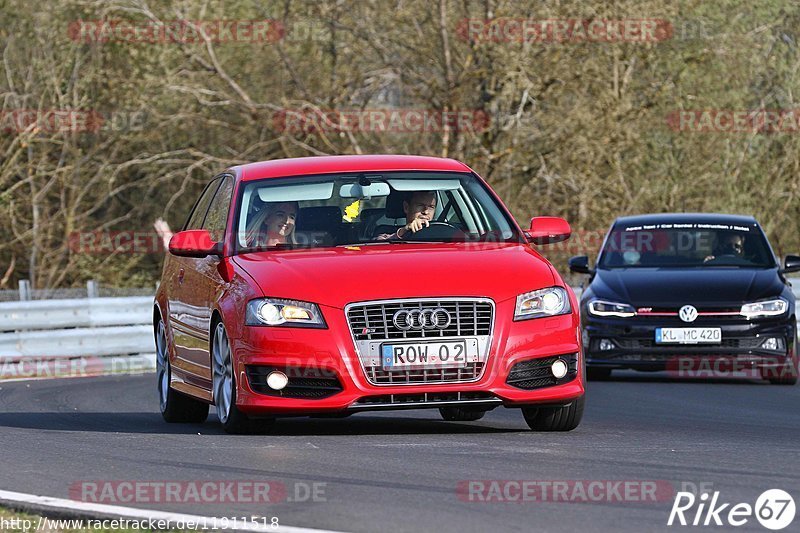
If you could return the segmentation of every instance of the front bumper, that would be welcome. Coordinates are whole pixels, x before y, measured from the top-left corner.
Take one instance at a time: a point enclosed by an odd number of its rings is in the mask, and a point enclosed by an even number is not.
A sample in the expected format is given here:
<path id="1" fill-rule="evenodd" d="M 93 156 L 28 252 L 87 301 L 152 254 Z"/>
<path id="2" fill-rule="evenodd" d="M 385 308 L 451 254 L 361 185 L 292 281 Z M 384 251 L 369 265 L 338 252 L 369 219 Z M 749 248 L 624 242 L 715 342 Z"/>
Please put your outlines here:
<path id="1" fill-rule="evenodd" d="M 369 382 L 356 352 L 344 310 L 322 306 L 328 329 L 246 327 L 239 338 L 231 339 L 237 379 L 237 406 L 245 413 L 257 415 L 297 415 L 376 410 L 437 407 L 458 405 L 490 408 L 499 405 L 518 407 L 526 405 L 567 405 L 584 394 L 583 360 L 577 312 L 568 315 L 513 322 L 515 301 L 496 303 L 492 337 L 485 367 L 479 379 L 465 382 L 376 385 Z M 263 368 L 288 368 L 306 381 L 295 381 L 301 385 L 319 379 L 327 380 L 326 392 L 316 397 L 289 397 L 264 388 L 260 380 L 253 380 L 253 374 L 265 375 Z M 541 369 L 554 355 L 570 360 L 570 372 L 564 379 L 547 381 Z M 517 368 L 514 377 L 531 378 L 520 385 L 520 379 L 508 381 L 512 369 L 518 362 L 526 365 Z M 543 364 L 527 363 L 534 360 Z"/>
<path id="2" fill-rule="evenodd" d="M 793 315 L 776 319 L 759 319 L 750 321 L 739 317 L 729 318 L 711 317 L 699 319 L 689 324 L 673 318 L 640 317 L 622 318 L 598 318 L 585 315 L 583 331 L 587 366 L 592 368 L 629 369 L 652 371 L 687 369 L 700 366 L 709 361 L 724 361 L 727 366 L 740 369 L 768 369 L 782 367 L 795 356 L 797 339 L 796 319 Z M 659 344 L 655 343 L 656 331 L 658 327 L 717 327 L 721 329 L 722 338 L 720 344 Z M 779 347 L 775 349 L 766 348 L 763 343 L 770 338 L 779 339 Z"/>

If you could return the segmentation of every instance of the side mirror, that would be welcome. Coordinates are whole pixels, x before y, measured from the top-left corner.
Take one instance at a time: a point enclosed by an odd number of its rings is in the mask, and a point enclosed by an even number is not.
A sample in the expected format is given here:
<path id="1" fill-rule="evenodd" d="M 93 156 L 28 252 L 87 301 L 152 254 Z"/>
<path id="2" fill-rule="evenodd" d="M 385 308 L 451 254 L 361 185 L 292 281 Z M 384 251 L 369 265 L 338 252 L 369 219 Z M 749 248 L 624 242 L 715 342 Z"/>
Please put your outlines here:
<path id="1" fill-rule="evenodd" d="M 787 255 L 784 260 L 784 266 L 781 270 L 782 273 L 787 273 L 800 271 L 800 256 L 794 255 Z"/>
<path id="2" fill-rule="evenodd" d="M 222 255 L 222 242 L 217 243 L 213 241 L 208 230 L 202 229 L 198 230 L 188 230 L 175 233 L 170 240 L 169 245 L 169 250 L 173 255 L 185 257 L 203 258 L 212 255 Z"/>
<path id="3" fill-rule="evenodd" d="M 569 238 L 571 234 L 571 229 L 567 221 L 559 217 L 552 217 L 542 216 L 532 218 L 530 228 L 526 233 L 533 243 L 538 245 L 551 244 L 561 242 Z"/>
<path id="4" fill-rule="evenodd" d="M 587 274 L 591 274 L 592 270 L 589 266 L 589 260 L 588 256 L 574 256 L 568 260 L 569 270 L 573 272 Z"/>

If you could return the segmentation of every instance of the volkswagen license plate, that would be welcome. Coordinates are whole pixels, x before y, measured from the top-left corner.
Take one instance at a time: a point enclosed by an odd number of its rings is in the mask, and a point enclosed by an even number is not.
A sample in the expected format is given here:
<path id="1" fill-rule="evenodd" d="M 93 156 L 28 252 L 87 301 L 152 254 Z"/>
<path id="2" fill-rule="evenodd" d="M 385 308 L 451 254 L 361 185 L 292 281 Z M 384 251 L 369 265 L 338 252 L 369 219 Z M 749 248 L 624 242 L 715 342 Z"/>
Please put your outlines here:
<path id="1" fill-rule="evenodd" d="M 721 344 L 721 328 L 656 328 L 655 333 L 655 342 L 658 344 Z"/>
<path id="2" fill-rule="evenodd" d="M 467 343 L 464 339 L 455 341 L 414 343 L 386 344 L 381 345 L 381 363 L 384 370 L 414 368 L 456 368 L 465 367 L 468 360 Z"/>

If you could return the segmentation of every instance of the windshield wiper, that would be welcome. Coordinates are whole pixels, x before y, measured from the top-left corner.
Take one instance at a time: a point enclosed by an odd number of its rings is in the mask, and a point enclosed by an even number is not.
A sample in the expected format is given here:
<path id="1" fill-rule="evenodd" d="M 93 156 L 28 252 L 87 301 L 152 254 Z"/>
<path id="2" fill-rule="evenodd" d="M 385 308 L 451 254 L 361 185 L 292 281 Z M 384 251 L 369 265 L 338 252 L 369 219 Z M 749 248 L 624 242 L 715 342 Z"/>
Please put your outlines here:
<path id="1" fill-rule="evenodd" d="M 454 241 L 433 241 L 411 240 L 394 239 L 388 240 L 383 240 L 348 243 L 335 245 L 338 247 L 347 247 L 368 246 L 388 244 L 425 244 L 448 243 Z"/>
<path id="2" fill-rule="evenodd" d="M 307 249 L 317 247 L 311 244 L 291 243 L 280 243 L 270 246 L 253 246 L 245 248 L 240 248 L 237 252 L 237 254 L 256 253 L 266 251 L 278 251 L 298 249 Z"/>
<path id="3" fill-rule="evenodd" d="M 764 265 L 751 264 L 747 265 L 741 264 L 726 264 L 700 265 L 704 268 L 712 268 L 716 267 L 731 268 L 769 268 Z"/>

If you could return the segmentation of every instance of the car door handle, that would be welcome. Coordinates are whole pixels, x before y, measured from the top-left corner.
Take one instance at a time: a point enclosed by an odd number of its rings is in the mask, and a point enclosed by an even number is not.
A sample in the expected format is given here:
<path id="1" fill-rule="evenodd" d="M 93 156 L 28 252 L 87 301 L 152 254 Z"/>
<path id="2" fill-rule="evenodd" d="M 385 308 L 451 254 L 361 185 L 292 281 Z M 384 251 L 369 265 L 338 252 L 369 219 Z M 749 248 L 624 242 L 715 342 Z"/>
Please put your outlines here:
<path id="1" fill-rule="evenodd" d="M 184 278 L 185 274 L 185 270 L 184 268 L 180 268 L 178 274 L 178 283 L 181 284 L 183 283 Z"/>

